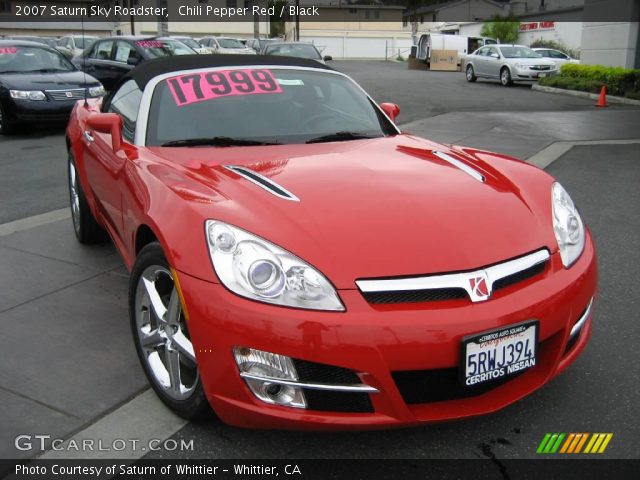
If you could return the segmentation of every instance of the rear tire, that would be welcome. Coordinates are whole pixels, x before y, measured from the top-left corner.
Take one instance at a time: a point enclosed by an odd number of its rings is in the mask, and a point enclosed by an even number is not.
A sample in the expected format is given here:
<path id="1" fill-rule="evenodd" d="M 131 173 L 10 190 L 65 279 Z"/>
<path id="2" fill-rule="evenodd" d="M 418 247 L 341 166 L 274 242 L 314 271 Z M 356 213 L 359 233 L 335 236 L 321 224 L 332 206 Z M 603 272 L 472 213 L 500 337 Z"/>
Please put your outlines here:
<path id="1" fill-rule="evenodd" d="M 468 82 L 474 82 L 478 79 L 477 78 L 475 75 L 474 69 L 472 65 L 468 65 L 466 69 L 466 78 Z"/>
<path id="2" fill-rule="evenodd" d="M 75 159 L 70 148 L 68 155 L 68 181 L 70 205 L 72 220 L 76 237 L 80 243 L 87 244 L 92 244 L 104 242 L 109 239 L 104 229 L 99 225 L 89 207 L 79 179 Z"/>
<path id="3" fill-rule="evenodd" d="M 165 405 L 182 417 L 191 420 L 203 419 L 211 415 L 211 409 L 205 395 L 181 303 L 168 262 L 159 243 L 154 241 L 141 250 L 136 260 L 131 274 L 129 288 L 129 310 L 132 333 L 138 356 L 149 383 Z"/>
<path id="4" fill-rule="evenodd" d="M 503 86 L 509 86 L 513 85 L 513 83 L 509 68 L 505 67 L 504 66 L 500 73 L 500 81 Z"/>

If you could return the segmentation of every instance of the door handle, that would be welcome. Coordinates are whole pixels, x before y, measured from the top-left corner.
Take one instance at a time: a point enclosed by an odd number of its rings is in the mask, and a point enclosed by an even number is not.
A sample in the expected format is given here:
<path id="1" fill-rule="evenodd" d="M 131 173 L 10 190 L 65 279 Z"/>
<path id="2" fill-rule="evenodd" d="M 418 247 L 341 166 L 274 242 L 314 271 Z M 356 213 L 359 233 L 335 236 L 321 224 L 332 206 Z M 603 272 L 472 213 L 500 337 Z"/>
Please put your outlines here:
<path id="1" fill-rule="evenodd" d="M 89 131 L 84 131 L 83 134 L 83 136 L 87 143 L 92 143 L 94 142 L 94 138 L 90 133 Z"/>

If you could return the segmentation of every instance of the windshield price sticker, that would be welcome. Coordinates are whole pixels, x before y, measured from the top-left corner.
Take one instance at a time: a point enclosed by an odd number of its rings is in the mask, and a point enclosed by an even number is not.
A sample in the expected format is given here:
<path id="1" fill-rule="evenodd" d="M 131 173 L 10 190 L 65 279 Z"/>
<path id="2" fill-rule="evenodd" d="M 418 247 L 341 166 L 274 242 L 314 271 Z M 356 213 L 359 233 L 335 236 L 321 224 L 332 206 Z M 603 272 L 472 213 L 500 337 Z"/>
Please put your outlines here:
<path id="1" fill-rule="evenodd" d="M 537 322 L 531 321 L 523 324 L 511 326 L 504 329 L 470 337 L 463 341 L 463 381 L 466 386 L 471 386 L 512 375 L 536 365 L 537 335 Z"/>
<path id="2" fill-rule="evenodd" d="M 17 52 L 17 48 L 15 47 L 0 47 L 0 54 L 16 54 Z"/>
<path id="3" fill-rule="evenodd" d="M 136 42 L 139 47 L 147 49 L 152 48 L 163 48 L 164 46 L 162 42 L 157 40 L 142 40 L 144 41 L 140 41 Z"/>
<path id="4" fill-rule="evenodd" d="M 202 101 L 237 95 L 262 94 L 282 93 L 281 87 L 271 72 L 265 69 L 246 69 L 244 70 L 232 70 L 209 72 L 201 72 L 173 77 L 167 80 L 169 88 L 175 101 L 178 106 L 183 106 Z"/>

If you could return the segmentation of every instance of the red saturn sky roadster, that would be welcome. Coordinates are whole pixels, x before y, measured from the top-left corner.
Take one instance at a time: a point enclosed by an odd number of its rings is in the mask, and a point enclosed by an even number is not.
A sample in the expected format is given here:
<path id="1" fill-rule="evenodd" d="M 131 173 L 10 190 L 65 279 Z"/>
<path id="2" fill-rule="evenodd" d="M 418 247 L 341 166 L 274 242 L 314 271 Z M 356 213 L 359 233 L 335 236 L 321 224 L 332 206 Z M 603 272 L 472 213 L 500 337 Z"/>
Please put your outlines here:
<path id="1" fill-rule="evenodd" d="M 281 56 L 177 56 L 151 61 L 127 74 L 106 98 L 78 101 L 67 129 L 68 175 L 73 226 L 79 242 L 92 243 L 110 237 L 130 271 L 129 308 L 135 348 L 150 384 L 166 405 L 186 418 L 200 418 L 212 409 L 227 424 L 257 428 L 357 429 L 412 425 L 490 413 L 525 397 L 565 369 L 581 353 L 590 335 L 592 310 L 597 281 L 596 257 L 591 236 L 567 191 L 547 173 L 521 161 L 495 153 L 433 142 L 401 132 L 394 123 L 400 109 L 394 104 L 377 104 L 349 77 L 315 61 Z"/>

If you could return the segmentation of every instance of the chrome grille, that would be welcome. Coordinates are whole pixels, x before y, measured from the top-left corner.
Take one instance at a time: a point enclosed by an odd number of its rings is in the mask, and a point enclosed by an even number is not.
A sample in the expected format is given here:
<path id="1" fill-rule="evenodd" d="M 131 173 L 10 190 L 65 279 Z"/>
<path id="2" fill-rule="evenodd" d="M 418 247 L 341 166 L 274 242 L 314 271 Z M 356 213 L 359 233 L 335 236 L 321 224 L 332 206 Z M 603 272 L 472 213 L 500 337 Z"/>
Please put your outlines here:
<path id="1" fill-rule="evenodd" d="M 80 89 L 54 90 L 46 90 L 45 93 L 53 100 L 67 101 L 70 100 L 79 100 L 85 98 L 85 89 L 80 88 Z"/>
<path id="2" fill-rule="evenodd" d="M 473 271 L 447 273 L 443 274 L 389 279 L 372 279 L 356 280 L 357 285 L 363 296 L 370 303 L 406 303 L 451 300 L 468 297 L 473 303 L 488 300 L 494 291 L 514 285 L 543 273 L 550 259 L 549 250 L 543 249 L 520 257 Z M 483 288 L 478 288 L 478 284 L 482 284 Z"/>
<path id="3" fill-rule="evenodd" d="M 547 65 L 532 65 L 534 66 L 530 66 L 531 71 L 532 70 L 541 71 L 551 70 L 551 66 Z"/>

